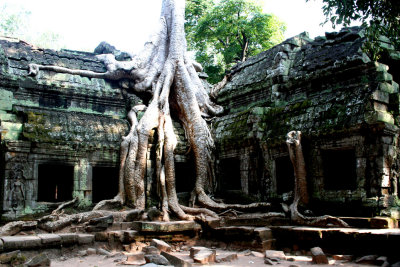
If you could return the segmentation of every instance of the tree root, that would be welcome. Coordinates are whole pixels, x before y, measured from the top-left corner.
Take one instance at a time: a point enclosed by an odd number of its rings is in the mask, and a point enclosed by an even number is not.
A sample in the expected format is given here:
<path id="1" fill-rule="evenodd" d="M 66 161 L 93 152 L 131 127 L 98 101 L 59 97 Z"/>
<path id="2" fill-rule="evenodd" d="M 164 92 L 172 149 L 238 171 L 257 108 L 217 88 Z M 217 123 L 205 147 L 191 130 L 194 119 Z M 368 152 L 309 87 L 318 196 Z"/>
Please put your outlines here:
<path id="1" fill-rule="evenodd" d="M 292 205 L 290 205 L 290 210 L 291 218 L 292 222 L 296 223 L 296 224 L 309 226 L 322 227 L 326 227 L 332 225 L 338 227 L 349 227 L 349 225 L 345 222 L 339 218 L 332 216 L 327 215 L 321 216 L 313 216 L 311 217 L 302 215 L 298 210 L 297 207 L 298 207 L 299 199 L 296 199 Z"/>
<path id="2" fill-rule="evenodd" d="M 76 196 L 73 200 L 65 202 L 59 205 L 56 209 L 52 211 L 52 215 L 56 215 L 62 210 L 67 207 L 73 206 L 78 202 L 79 198 L 77 197 Z"/>
<path id="3" fill-rule="evenodd" d="M 296 223 L 300 225 L 315 226 L 327 226 L 328 224 L 332 224 L 341 227 L 348 227 L 348 224 L 339 218 L 327 215 L 323 216 L 315 217 L 310 217 L 302 215 L 298 210 L 299 203 L 307 204 L 309 200 L 307 190 L 306 175 L 306 171 L 304 158 L 301 143 L 301 131 L 292 131 L 287 134 L 287 138 L 286 142 L 289 150 L 289 154 L 294 168 L 295 181 L 294 196 L 294 200 L 292 204 L 289 208 L 290 212 L 291 220 Z"/>

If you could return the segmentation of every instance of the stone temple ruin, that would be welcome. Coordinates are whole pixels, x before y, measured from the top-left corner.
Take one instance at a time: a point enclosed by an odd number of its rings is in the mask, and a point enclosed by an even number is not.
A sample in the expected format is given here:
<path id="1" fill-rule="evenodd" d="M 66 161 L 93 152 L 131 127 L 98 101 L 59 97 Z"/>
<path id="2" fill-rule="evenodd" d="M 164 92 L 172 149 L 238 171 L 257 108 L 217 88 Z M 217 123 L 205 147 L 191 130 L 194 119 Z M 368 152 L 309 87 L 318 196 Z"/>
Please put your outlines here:
<path id="1" fill-rule="evenodd" d="M 365 40 L 360 28 L 348 28 L 312 40 L 305 34 L 298 35 L 234 67 L 230 72 L 229 82 L 219 92 L 217 103 L 225 108 L 225 114 L 210 122 L 216 144 L 216 169 L 217 185 L 215 194 L 229 199 L 238 197 L 249 200 L 279 203 L 289 196 L 294 186 L 294 174 L 284 136 L 293 129 L 301 131 L 307 174 L 308 189 L 314 213 L 350 217 L 372 217 L 386 214 L 386 226 L 396 226 L 399 215 L 399 114 L 400 54 L 384 36 L 379 40 L 384 51 L 378 62 L 372 61 L 363 50 Z M 56 51 L 38 48 L 18 40 L 0 39 L 0 55 L 1 185 L 1 206 L 3 219 L 11 219 L 50 211 L 63 202 L 77 197 L 81 208 L 89 207 L 102 200 L 114 197 L 118 191 L 119 152 L 121 139 L 130 130 L 125 114 L 136 104 L 148 101 L 149 96 L 131 93 L 122 83 L 43 70 L 35 77 L 28 76 L 28 64 L 55 65 L 68 68 L 105 72 L 105 66 L 91 53 L 67 50 Z M 174 121 L 175 132 L 179 142 L 175 152 L 177 191 L 183 199 L 191 191 L 195 182 L 193 163 L 182 126 Z M 150 157 L 147 163 L 146 182 L 146 194 L 151 196 L 155 189 L 154 160 Z M 128 55 L 117 50 L 109 50 L 122 59 Z M 150 144 L 148 153 L 154 153 L 155 147 Z M 199 73 L 205 79 L 207 74 Z"/>

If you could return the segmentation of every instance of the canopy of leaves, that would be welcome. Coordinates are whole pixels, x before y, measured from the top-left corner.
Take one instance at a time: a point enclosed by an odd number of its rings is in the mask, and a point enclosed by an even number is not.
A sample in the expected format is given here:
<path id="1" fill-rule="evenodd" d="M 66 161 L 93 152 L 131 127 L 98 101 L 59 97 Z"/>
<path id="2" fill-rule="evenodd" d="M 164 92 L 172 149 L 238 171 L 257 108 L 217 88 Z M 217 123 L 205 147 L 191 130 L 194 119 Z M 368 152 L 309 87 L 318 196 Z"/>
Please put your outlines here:
<path id="1" fill-rule="evenodd" d="M 324 4 L 323 7 L 323 11 L 326 18 L 325 23 L 330 21 L 333 26 L 338 25 L 348 26 L 353 21 L 360 20 L 367 29 L 367 36 L 370 37 L 370 41 L 376 40 L 379 35 L 383 35 L 391 39 L 398 49 L 400 46 L 400 4 L 399 0 L 373 0 L 375 1 L 367 0 L 322 0 Z"/>
<path id="2" fill-rule="evenodd" d="M 209 81 L 213 83 L 220 81 L 224 75 L 225 71 L 239 61 L 243 61 L 247 58 L 271 47 L 283 41 L 286 27 L 276 16 L 263 13 L 261 6 L 250 0 L 223 0 L 219 1 L 205 0 L 188 0 L 186 10 L 186 23 L 185 27 L 187 36 L 189 49 L 196 51 L 196 60 L 201 63 L 210 77 Z"/>

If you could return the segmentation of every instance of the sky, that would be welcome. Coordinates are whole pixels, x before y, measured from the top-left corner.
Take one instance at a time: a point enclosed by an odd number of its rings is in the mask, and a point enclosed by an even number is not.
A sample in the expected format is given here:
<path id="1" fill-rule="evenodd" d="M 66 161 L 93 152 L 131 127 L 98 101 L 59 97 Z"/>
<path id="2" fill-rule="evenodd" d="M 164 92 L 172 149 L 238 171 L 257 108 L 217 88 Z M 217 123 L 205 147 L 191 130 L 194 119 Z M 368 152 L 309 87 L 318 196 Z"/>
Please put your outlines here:
<path id="1" fill-rule="evenodd" d="M 67 49 L 92 51 L 102 41 L 106 41 L 121 50 L 131 52 L 138 52 L 153 31 L 158 20 L 161 8 L 161 0 L 70 0 L 66 1 L 56 0 L 0 0 L 0 4 L 5 3 L 15 8 L 22 7 L 26 10 L 31 12 L 29 29 L 32 33 L 48 31 L 58 33 L 61 37 L 62 41 Z M 287 24 L 286 39 L 305 31 L 309 32 L 312 38 L 333 30 L 330 24 L 326 24 L 323 28 L 320 24 L 325 18 L 322 12 L 322 0 L 311 0 L 307 2 L 303 0 L 261 0 L 264 12 L 274 14 Z"/>

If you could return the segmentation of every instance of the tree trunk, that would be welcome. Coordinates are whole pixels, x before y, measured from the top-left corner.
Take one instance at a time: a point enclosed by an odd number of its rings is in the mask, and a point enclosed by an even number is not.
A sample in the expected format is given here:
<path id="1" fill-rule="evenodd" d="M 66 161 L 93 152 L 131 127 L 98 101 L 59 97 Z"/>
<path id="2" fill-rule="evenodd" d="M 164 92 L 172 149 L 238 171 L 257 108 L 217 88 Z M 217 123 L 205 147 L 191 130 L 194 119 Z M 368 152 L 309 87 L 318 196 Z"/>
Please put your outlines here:
<path id="1" fill-rule="evenodd" d="M 304 158 L 301 143 L 301 131 L 292 131 L 287 134 L 287 138 L 286 142 L 289 150 L 289 154 L 293 165 L 295 177 L 294 200 L 290 207 L 290 212 L 291 220 L 296 223 L 301 225 L 318 226 L 326 226 L 330 224 L 342 227 L 348 227 L 348 224 L 339 218 L 327 215 L 323 216 L 315 217 L 311 217 L 302 215 L 298 210 L 298 204 L 307 204 L 309 201 L 307 190 L 306 175 L 306 171 Z"/>
<path id="2" fill-rule="evenodd" d="M 107 73 L 95 73 L 90 71 L 74 70 L 53 66 L 30 65 L 30 75 L 36 75 L 40 69 L 51 70 L 84 76 L 118 80 L 122 78 L 132 80 L 132 89 L 139 92 L 147 91 L 152 93 L 152 98 L 142 118 L 137 122 L 137 111 L 144 110 L 142 106 L 133 107 L 128 116 L 131 126 L 129 134 L 122 139 L 120 157 L 119 193 L 114 199 L 102 201 L 93 209 L 98 210 L 110 205 L 123 204 L 144 210 L 146 206 L 145 183 L 146 158 L 150 132 L 157 128 L 159 138 L 156 159 L 156 168 L 157 180 L 159 184 L 161 204 L 164 215 L 164 220 L 169 220 L 168 212 L 171 211 L 181 219 L 194 219 L 186 213 L 197 215 L 201 213 L 208 216 L 215 217 L 215 213 L 203 209 L 183 208 L 178 203 L 175 186 L 174 151 L 177 141 L 173 130 L 170 107 L 175 107 L 174 112 L 176 112 L 184 127 L 194 156 L 196 167 L 196 184 L 193 193 L 193 204 L 197 198 L 198 203 L 208 208 L 218 210 L 232 208 L 241 209 L 269 207 L 269 203 L 257 203 L 249 205 L 228 205 L 217 203 L 208 196 L 206 191 L 211 188 L 214 182 L 213 163 L 213 155 L 214 143 L 208 126 L 204 118 L 217 115 L 223 112 L 222 107 L 216 105 L 211 101 L 208 93 L 203 86 L 196 71 L 201 71 L 201 66 L 197 63 L 191 61 L 187 54 L 184 26 L 185 0 L 163 0 L 159 27 L 156 32 L 146 44 L 142 52 L 130 61 L 119 62 L 111 55 L 101 55 L 97 57 L 104 62 L 107 68 Z"/>

